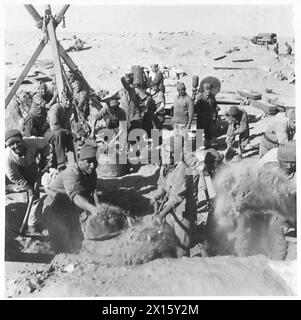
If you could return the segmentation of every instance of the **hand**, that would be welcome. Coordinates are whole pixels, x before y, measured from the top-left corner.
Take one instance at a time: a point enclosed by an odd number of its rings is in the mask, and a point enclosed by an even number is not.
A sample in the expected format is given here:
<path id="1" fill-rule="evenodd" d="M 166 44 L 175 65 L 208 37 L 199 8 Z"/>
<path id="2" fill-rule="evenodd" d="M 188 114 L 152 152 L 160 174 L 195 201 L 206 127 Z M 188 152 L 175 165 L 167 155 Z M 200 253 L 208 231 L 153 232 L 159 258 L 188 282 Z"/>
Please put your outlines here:
<path id="1" fill-rule="evenodd" d="M 36 190 L 32 188 L 30 188 L 27 190 L 28 194 L 29 199 L 30 198 L 34 198 L 34 199 L 38 197 Z"/>
<path id="2" fill-rule="evenodd" d="M 163 222 L 163 221 L 160 215 L 155 215 L 152 217 L 152 221 L 153 225 L 158 227 L 162 226 Z"/>
<path id="3" fill-rule="evenodd" d="M 155 197 L 150 200 L 150 204 L 153 206 L 154 205 L 158 202 L 159 198 Z"/>
<path id="4" fill-rule="evenodd" d="M 99 208 L 95 207 L 94 206 L 93 210 L 90 211 L 91 215 L 93 216 L 97 216 L 99 212 Z"/>

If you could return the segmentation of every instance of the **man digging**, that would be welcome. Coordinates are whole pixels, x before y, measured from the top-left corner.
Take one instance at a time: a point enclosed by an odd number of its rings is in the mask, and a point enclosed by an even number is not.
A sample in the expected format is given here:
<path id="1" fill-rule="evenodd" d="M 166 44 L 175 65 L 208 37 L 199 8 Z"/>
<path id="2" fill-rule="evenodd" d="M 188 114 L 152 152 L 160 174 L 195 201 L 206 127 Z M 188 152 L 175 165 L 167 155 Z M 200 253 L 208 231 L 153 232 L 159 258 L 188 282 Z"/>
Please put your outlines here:
<path id="1" fill-rule="evenodd" d="M 79 215 L 84 209 L 94 215 L 98 212 L 99 201 L 96 189 L 96 185 L 97 177 L 96 170 L 98 163 L 96 159 L 96 155 L 97 147 L 85 144 L 81 149 L 78 161 L 69 165 L 66 169 L 59 174 L 49 187 L 48 194 L 45 200 L 43 210 L 43 215 L 53 248 L 55 252 L 73 252 L 81 249 L 81 244 L 83 239 L 83 235 L 80 224 Z"/>
<path id="2" fill-rule="evenodd" d="M 28 203 L 32 203 L 28 218 L 27 232 L 30 234 L 40 233 L 42 230 L 37 209 L 39 202 L 39 194 L 38 190 L 35 186 L 39 179 L 39 176 L 47 164 L 47 157 L 49 154 L 50 148 L 46 139 L 41 137 L 22 138 L 22 134 L 16 130 L 8 130 L 5 134 L 5 175 L 12 183 L 16 184 L 19 191 L 26 191 L 28 196 Z M 38 165 L 36 160 L 39 153 L 40 155 L 40 160 Z"/>
<path id="3" fill-rule="evenodd" d="M 172 136 L 169 140 L 165 140 L 163 144 L 162 151 L 163 164 L 160 170 L 160 175 L 157 184 L 158 184 L 158 188 L 154 197 L 153 203 L 158 202 L 160 206 L 159 211 L 155 210 L 154 218 L 156 223 L 161 224 L 165 221 L 168 226 L 173 229 L 178 240 L 177 257 L 189 256 L 189 252 L 191 243 L 190 235 L 193 224 L 196 219 L 196 200 L 194 194 L 194 187 L 193 176 L 188 174 L 188 166 L 181 161 L 183 157 L 183 137 L 178 135 L 179 136 Z"/>

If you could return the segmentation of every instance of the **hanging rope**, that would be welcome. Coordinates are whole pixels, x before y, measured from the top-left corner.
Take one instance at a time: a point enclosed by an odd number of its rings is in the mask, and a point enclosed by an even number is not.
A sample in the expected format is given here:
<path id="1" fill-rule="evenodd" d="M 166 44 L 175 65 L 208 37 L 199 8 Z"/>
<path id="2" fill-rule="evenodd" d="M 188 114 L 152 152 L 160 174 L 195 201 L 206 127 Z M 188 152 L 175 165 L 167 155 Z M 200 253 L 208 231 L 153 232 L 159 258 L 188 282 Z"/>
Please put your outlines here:
<path id="1" fill-rule="evenodd" d="M 47 28 L 47 25 L 50 19 L 49 15 L 47 15 L 45 14 L 43 18 L 42 30 L 45 36 L 44 38 L 44 42 L 46 43 L 50 40 L 49 39 Z"/>

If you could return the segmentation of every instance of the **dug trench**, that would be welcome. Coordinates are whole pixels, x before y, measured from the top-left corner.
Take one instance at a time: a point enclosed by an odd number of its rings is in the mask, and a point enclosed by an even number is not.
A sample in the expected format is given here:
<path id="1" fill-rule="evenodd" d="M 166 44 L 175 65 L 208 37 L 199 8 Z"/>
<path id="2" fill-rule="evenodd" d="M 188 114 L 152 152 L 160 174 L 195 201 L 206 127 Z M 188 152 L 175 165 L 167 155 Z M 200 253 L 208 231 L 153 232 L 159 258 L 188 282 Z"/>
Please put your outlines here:
<path id="1" fill-rule="evenodd" d="M 158 167 L 150 165 L 139 168 L 138 172 L 129 176 L 115 178 L 99 179 L 97 186 L 104 204 L 102 209 L 113 216 L 126 214 L 124 220 L 118 220 L 126 230 L 113 238 L 105 237 L 96 241 L 87 239 L 87 224 L 82 223 L 82 229 L 86 237 L 79 252 L 54 254 L 47 236 L 43 239 L 22 238 L 12 231 L 20 226 L 26 206 L 22 194 L 11 194 L 7 196 L 6 217 L 6 261 L 7 297 L 42 296 L 78 296 L 143 295 L 242 295 L 263 295 L 290 295 L 294 294 L 290 268 L 294 268 L 295 244 L 290 244 L 286 261 L 273 261 L 262 255 L 258 255 L 259 251 L 254 250 L 246 257 L 238 258 L 233 251 L 222 252 L 222 247 L 210 257 L 199 257 L 175 259 L 175 240 L 169 231 L 150 224 L 152 209 L 150 202 L 158 177 Z M 247 288 L 242 289 L 243 275 L 254 280 Z M 168 278 L 172 284 L 167 286 Z M 132 226 L 133 218 L 137 221 Z M 278 263 L 276 269 L 273 263 Z"/>

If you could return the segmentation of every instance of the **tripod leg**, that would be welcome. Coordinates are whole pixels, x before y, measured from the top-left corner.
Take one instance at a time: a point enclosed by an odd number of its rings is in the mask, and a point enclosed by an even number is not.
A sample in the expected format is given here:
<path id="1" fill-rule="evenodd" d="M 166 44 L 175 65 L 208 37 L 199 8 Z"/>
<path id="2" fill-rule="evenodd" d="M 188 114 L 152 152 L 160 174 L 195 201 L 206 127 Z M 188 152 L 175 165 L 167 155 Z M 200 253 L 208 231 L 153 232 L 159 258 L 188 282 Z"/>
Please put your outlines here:
<path id="1" fill-rule="evenodd" d="M 23 70 L 19 76 L 16 80 L 5 99 L 5 108 L 7 107 L 11 100 L 14 95 L 18 89 L 22 82 L 25 78 L 38 57 L 42 51 L 45 45 L 44 39 L 42 40 L 41 40 L 36 49 L 26 64 Z"/>
<path id="2" fill-rule="evenodd" d="M 47 28 L 50 41 L 51 48 L 53 56 L 54 64 L 55 69 L 56 81 L 58 92 L 59 99 L 61 99 L 61 95 L 64 88 L 62 69 L 60 58 L 58 50 L 58 42 L 56 37 L 54 23 L 52 17 L 47 25 Z M 49 8 L 45 10 L 49 10 L 51 15 L 50 7 L 49 5 Z"/>
<path id="3" fill-rule="evenodd" d="M 70 70 L 74 72 L 79 70 L 77 66 L 73 61 L 69 55 L 67 53 L 60 43 L 58 43 L 58 48 L 60 56 L 62 57 L 65 63 L 66 63 Z M 84 77 L 82 75 L 82 78 L 87 86 L 88 88 L 92 88 L 90 86 Z"/>

